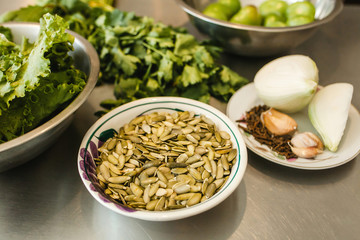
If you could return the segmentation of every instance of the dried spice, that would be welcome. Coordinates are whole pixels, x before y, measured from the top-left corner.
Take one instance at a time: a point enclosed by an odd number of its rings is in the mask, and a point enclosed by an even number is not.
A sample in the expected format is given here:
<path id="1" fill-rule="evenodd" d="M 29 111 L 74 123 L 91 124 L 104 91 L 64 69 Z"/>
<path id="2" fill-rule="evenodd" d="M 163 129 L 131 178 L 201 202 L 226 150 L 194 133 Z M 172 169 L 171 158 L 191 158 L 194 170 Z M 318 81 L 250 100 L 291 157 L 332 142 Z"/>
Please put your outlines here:
<path id="1" fill-rule="evenodd" d="M 267 145 L 272 151 L 274 151 L 283 156 L 287 159 L 294 158 L 298 158 L 292 151 L 288 143 L 291 141 L 292 135 L 286 135 L 278 136 L 274 135 L 268 131 L 266 127 L 262 124 L 260 116 L 261 116 L 262 112 L 269 110 L 269 107 L 265 105 L 260 105 L 254 107 L 246 112 L 245 118 L 237 121 L 237 122 L 242 123 L 246 123 L 246 127 L 239 125 L 244 131 L 252 135 L 259 143 Z"/>

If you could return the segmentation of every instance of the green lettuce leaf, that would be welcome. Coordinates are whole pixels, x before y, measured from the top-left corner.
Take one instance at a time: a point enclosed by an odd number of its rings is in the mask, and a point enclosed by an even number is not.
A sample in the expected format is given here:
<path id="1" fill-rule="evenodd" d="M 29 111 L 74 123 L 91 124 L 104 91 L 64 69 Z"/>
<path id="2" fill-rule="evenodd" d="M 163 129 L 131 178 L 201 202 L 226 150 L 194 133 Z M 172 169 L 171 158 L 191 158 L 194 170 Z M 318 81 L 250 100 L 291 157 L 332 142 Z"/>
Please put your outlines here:
<path id="1" fill-rule="evenodd" d="M 39 34 L 37 39 L 34 43 L 30 43 L 27 39 L 23 39 L 22 45 L 17 45 L 0 33 L 0 143 L 8 141 L 29 131 L 36 127 L 57 113 L 67 105 L 76 95 L 82 91 L 86 83 L 86 77 L 84 73 L 74 68 L 73 64 L 73 60 L 68 53 L 73 50 L 73 45 L 74 37 L 65 32 L 67 25 L 62 18 L 46 13 L 40 21 L 41 25 Z"/>
<path id="2" fill-rule="evenodd" d="M 52 12 L 54 8 L 52 5 L 44 6 L 32 5 L 34 6 L 30 6 L 22 8 L 18 10 L 10 11 L 5 13 L 0 16 L 0 22 L 18 21 L 31 22 L 38 22 L 41 17 L 45 14 L 49 12 Z"/>
<path id="3" fill-rule="evenodd" d="M 50 59 L 45 57 L 45 53 L 56 44 L 65 42 L 69 42 L 72 44 L 74 40 L 73 36 L 65 32 L 67 26 L 59 16 L 54 16 L 46 13 L 40 21 L 40 33 L 35 43 L 33 48 L 28 57 L 23 59 L 22 67 L 15 69 L 8 69 L 5 71 L 13 70 L 16 74 L 16 79 L 10 79 L 11 83 L 9 88 L 8 86 L 5 91 L 4 88 L 0 88 L 1 97 L 4 99 L 5 103 L 9 105 L 10 101 L 17 97 L 24 97 L 26 91 L 32 91 L 38 84 L 40 77 L 45 77 L 49 75 L 51 71 L 50 68 Z"/>
<path id="4" fill-rule="evenodd" d="M 10 29 L 7 28 L 3 26 L 0 26 L 0 34 L 1 34 L 5 35 L 1 37 L 4 38 L 5 36 L 5 39 L 11 42 L 12 40 L 13 42 L 13 37 Z M 3 45 L 2 41 L 0 47 Z"/>

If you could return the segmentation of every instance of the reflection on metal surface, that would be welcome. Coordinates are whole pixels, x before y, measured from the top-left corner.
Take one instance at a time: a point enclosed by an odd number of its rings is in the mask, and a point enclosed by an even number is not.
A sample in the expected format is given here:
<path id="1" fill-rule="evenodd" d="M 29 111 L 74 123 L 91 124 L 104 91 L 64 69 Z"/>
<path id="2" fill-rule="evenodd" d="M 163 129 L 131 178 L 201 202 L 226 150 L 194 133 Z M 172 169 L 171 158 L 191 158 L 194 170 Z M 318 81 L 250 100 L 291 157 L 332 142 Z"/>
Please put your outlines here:
<path id="1" fill-rule="evenodd" d="M 265 239 L 319 240 L 357 239 L 360 234 L 360 193 L 359 189 L 360 177 L 360 157 L 339 167 L 318 171 L 311 171 L 288 168 L 268 161 L 249 151 L 249 162 L 243 181 L 233 194 L 221 204 L 209 211 L 192 218 L 169 222 L 150 222 L 132 219 L 113 213 L 93 200 L 79 178 L 76 163 L 77 152 L 82 138 L 86 131 L 96 120 L 93 114 L 99 102 L 108 96 L 112 96 L 112 87 L 103 86 L 94 90 L 89 99 L 75 115 L 74 121 L 51 148 L 32 161 L 14 169 L 0 174 L 0 239 L 57 240 L 67 239 L 72 240 L 87 239 L 91 240 L 112 239 L 136 240 L 141 239 L 172 240 L 197 239 L 244 240 Z M 332 22 L 321 28 L 311 40 L 290 51 L 290 53 L 299 53 L 310 56 L 316 60 L 319 68 L 321 85 L 327 85 L 336 81 L 344 81 L 352 83 L 355 89 L 360 89 L 359 45 L 360 29 L 353 27 L 360 22 L 360 8 L 356 6 L 345 6 L 344 11 Z M 117 0 L 118 9 L 131 8 L 134 12 L 160 19 L 166 23 L 177 22 L 181 25 L 185 23 L 189 26 L 188 19 L 179 6 L 168 0 Z M 269 61 L 269 58 L 252 58 L 223 54 L 221 62 L 251 79 L 260 68 Z M 10 8 L 14 9 L 24 3 L 22 0 L 12 0 L 0 5 L 0 13 Z M 162 7 L 167 9 L 163 16 L 156 15 L 150 4 L 160 2 Z M 360 95 L 355 93 L 352 104 L 360 110 Z M 202 36 L 193 28 L 188 28 L 198 38 Z"/>

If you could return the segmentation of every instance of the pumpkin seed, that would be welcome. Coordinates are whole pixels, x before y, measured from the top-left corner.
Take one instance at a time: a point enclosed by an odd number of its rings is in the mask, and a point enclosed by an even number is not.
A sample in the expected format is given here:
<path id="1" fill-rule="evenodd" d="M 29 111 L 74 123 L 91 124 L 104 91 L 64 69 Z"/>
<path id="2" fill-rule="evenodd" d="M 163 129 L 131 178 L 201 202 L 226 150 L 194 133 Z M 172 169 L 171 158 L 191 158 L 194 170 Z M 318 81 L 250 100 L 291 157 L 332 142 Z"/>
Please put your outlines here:
<path id="1" fill-rule="evenodd" d="M 159 197 L 161 197 L 167 194 L 167 190 L 163 188 L 159 188 L 156 192 L 155 195 Z"/>
<path id="2" fill-rule="evenodd" d="M 163 195 L 156 204 L 155 207 L 155 209 L 153 210 L 158 211 L 163 210 L 163 209 L 165 205 L 165 198 Z"/>
<path id="3" fill-rule="evenodd" d="M 132 178 L 128 176 L 118 176 L 116 177 L 109 177 L 107 180 L 112 183 L 124 183 L 130 180 Z"/>
<path id="4" fill-rule="evenodd" d="M 133 192 L 135 196 L 140 197 L 143 195 L 143 189 L 141 187 L 134 183 L 130 183 L 130 188 L 132 192 Z"/>
<path id="5" fill-rule="evenodd" d="M 186 204 L 188 206 L 192 206 L 200 202 L 202 195 L 199 193 L 194 193 L 188 200 Z"/>
<path id="6" fill-rule="evenodd" d="M 184 182 L 179 182 L 175 184 L 172 188 L 177 194 L 181 194 L 184 193 L 189 192 L 191 187 L 190 186 L 188 183 Z"/>
<path id="7" fill-rule="evenodd" d="M 172 113 L 160 112 L 155 112 L 145 115 L 136 117 L 127 124 L 119 128 L 119 133 L 105 142 L 98 150 L 100 157 L 94 161 L 97 167 L 96 172 L 99 184 L 107 195 L 120 203 L 132 208 L 153 211 L 161 211 L 193 206 L 210 198 L 224 186 L 231 172 L 231 168 L 236 160 L 237 150 L 233 149 L 229 134 L 225 131 L 218 130 L 212 120 L 203 115 L 196 117 L 194 112 L 185 111 Z"/>
<path id="8" fill-rule="evenodd" d="M 146 185 L 154 183 L 159 180 L 158 179 L 157 177 L 150 177 L 148 178 L 147 178 L 141 181 L 141 185 L 145 186 Z"/>
<path id="9" fill-rule="evenodd" d="M 146 210 L 150 210 L 151 211 L 155 210 L 155 206 L 156 206 L 159 200 L 160 199 L 156 199 L 149 201 L 146 205 Z"/>
<path id="10" fill-rule="evenodd" d="M 115 139 L 111 139 L 109 143 L 107 144 L 107 148 L 108 150 L 112 150 L 116 145 L 117 141 L 117 139 L 113 138 Z"/>
<path id="11" fill-rule="evenodd" d="M 149 190 L 150 192 L 150 185 L 146 185 L 148 186 L 144 189 L 143 196 L 143 198 L 145 203 L 149 203 L 150 201 Z"/>
<path id="12" fill-rule="evenodd" d="M 213 196 L 216 190 L 216 185 L 213 183 L 211 183 L 207 188 L 204 194 L 205 194 L 206 197 L 209 198 Z"/>

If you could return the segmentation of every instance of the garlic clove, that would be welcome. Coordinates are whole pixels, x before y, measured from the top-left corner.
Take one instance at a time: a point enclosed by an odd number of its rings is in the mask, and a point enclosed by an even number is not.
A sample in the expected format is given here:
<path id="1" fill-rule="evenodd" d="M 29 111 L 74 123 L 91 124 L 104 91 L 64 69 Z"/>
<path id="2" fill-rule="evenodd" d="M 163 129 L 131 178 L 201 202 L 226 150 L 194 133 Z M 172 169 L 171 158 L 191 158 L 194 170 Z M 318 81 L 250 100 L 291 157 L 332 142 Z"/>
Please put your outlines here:
<path id="1" fill-rule="evenodd" d="M 304 158 L 313 158 L 317 155 L 323 152 L 322 150 L 316 147 L 298 147 L 298 148 L 290 146 L 293 153 L 299 157 Z"/>
<path id="2" fill-rule="evenodd" d="M 292 144 L 289 144 L 293 153 L 299 157 L 306 158 L 313 158 L 317 155 L 323 152 L 323 148 L 324 148 L 323 144 L 319 137 L 318 137 L 314 134 L 310 132 L 304 132 L 302 133 L 298 133 L 293 136 L 290 142 Z"/>
<path id="3" fill-rule="evenodd" d="M 296 131 L 298 125 L 297 124 L 295 120 L 286 114 L 280 112 L 272 108 L 269 109 L 261 114 L 261 120 L 263 124 L 272 134 L 277 135 L 284 135 L 291 134 L 295 131 Z"/>
<path id="4" fill-rule="evenodd" d="M 321 149 L 323 149 L 323 144 L 319 137 L 313 133 L 311 132 L 304 132 L 302 133 L 297 133 L 292 137 L 291 142 L 292 146 L 299 147 L 317 147 Z"/>

